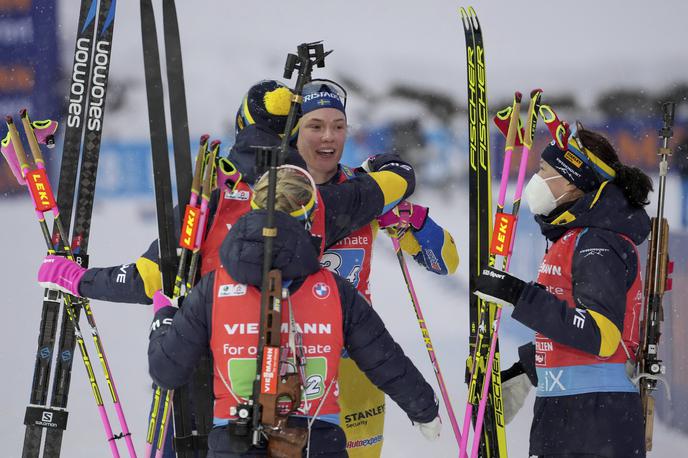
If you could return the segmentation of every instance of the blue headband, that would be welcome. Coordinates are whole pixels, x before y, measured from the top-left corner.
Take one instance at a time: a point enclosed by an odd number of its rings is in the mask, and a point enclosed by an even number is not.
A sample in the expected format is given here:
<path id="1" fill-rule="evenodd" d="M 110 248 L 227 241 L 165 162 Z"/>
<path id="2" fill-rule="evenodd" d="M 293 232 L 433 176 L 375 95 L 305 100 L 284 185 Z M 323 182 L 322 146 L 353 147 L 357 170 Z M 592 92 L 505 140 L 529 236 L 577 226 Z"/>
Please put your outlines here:
<path id="1" fill-rule="evenodd" d="M 345 114 L 346 96 L 345 94 L 341 94 L 333 87 L 325 83 L 321 83 L 310 87 L 304 90 L 302 106 L 302 114 L 304 115 L 312 111 L 323 108 L 333 108 L 338 110 Z"/>

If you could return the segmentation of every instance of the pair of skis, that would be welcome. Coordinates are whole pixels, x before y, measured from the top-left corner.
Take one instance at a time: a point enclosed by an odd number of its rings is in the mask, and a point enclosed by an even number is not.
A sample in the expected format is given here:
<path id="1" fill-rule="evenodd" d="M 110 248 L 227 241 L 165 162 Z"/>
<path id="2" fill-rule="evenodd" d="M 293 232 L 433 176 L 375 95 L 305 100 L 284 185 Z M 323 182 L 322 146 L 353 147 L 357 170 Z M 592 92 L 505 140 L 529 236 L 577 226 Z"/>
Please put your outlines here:
<path id="1" fill-rule="evenodd" d="M 57 200 L 47 200 L 43 211 L 52 210 L 56 217 L 51 237 L 44 219 L 37 214 L 50 252 L 70 253 L 83 266 L 87 265 L 87 253 L 105 106 L 116 5 L 116 0 L 82 0 L 80 10 L 68 104 L 68 110 L 58 188 Z M 45 289 L 31 394 L 24 421 L 26 425 L 22 457 L 39 457 L 43 443 L 43 457 L 60 457 L 63 432 L 66 428 L 68 414 L 66 410 L 71 378 L 72 356 L 78 342 L 107 434 L 113 456 L 119 456 L 114 439 L 125 437 L 131 457 L 135 454 L 98 333 L 88 301 L 78 301 L 65 297 L 65 308 L 60 322 L 61 294 Z M 78 325 L 81 307 L 85 310 L 123 431 L 122 435 L 115 436 L 111 431 Z M 45 163 L 35 140 L 40 140 L 41 122 L 30 123 L 26 112 L 22 112 L 22 123 L 26 119 L 25 132 L 30 144 L 35 166 L 31 167 L 27 160 L 20 159 L 27 173 L 42 173 Z M 71 248 L 67 236 L 73 214 L 75 214 Z M 17 132 L 17 138 L 11 143 L 16 152 L 21 147 Z M 55 346 L 58 327 L 60 331 L 57 352 Z M 51 382 L 51 372 L 53 372 L 51 397 L 48 399 Z M 57 354 L 53 369 L 53 355 Z M 81 167 L 77 176 L 80 158 Z M 77 197 L 76 206 L 74 200 L 76 191 Z"/>
<path id="2" fill-rule="evenodd" d="M 492 203 L 489 143 L 489 125 L 487 101 L 485 58 L 482 30 L 475 9 L 459 9 L 464 29 L 466 45 L 467 71 L 469 150 L 469 320 L 470 326 L 469 349 L 471 355 L 467 361 L 466 380 L 469 386 L 468 399 L 461 438 L 460 455 L 465 456 L 471 419 L 476 422 L 480 402 L 479 391 L 488 391 L 484 398 L 486 404 L 484 431 L 473 440 L 478 446 L 474 448 L 481 457 L 506 457 L 506 438 L 501 396 L 501 382 L 498 346 L 494 350 L 491 385 L 487 382 L 484 390 L 482 384 L 486 369 L 492 329 L 486 326 L 494 321 L 497 310 L 495 304 L 487 304 L 474 295 L 476 280 L 482 266 L 489 262 L 489 246 L 492 229 Z"/>
<path id="3" fill-rule="evenodd" d="M 170 297 L 174 295 L 175 276 L 178 272 L 179 262 L 176 251 L 176 240 L 175 221 L 181 221 L 190 195 L 192 181 L 190 147 L 180 39 L 174 0 L 162 0 L 165 50 L 175 167 L 178 214 L 174 212 L 164 104 L 163 85 L 155 19 L 151 0 L 140 0 L 143 51 L 156 204 L 158 223 L 159 263 L 162 276 L 163 292 Z M 174 391 L 172 406 L 174 421 L 174 452 L 170 450 L 168 456 L 175 452 L 178 457 L 186 458 L 205 457 L 207 449 L 207 436 L 212 424 L 212 366 L 208 354 L 198 365 L 191 384 Z M 149 425 L 156 424 L 160 402 L 169 407 L 168 394 L 156 388 L 153 400 Z M 158 432 L 160 448 L 156 447 L 156 456 L 162 456 L 168 416 L 163 414 Z M 152 452 L 152 438 L 149 433 L 147 437 L 147 454 Z M 187 283 L 192 284 L 195 279 L 189 275 Z"/>

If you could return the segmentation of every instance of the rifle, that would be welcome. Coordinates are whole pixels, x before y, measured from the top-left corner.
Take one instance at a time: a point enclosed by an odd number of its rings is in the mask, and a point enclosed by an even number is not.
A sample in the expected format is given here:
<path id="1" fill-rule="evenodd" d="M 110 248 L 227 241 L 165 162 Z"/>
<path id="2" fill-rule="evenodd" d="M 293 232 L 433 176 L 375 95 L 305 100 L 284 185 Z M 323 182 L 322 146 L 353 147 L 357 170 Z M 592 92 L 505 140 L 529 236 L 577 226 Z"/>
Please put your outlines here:
<path id="1" fill-rule="evenodd" d="M 283 77 L 290 79 L 294 71 L 299 70 L 280 147 L 257 147 L 257 165 L 260 172 L 268 171 L 267 219 L 263 232 L 264 241 L 263 282 L 261 288 L 261 309 L 255 378 L 251 398 L 244 404 L 238 405 L 236 413 L 238 419 L 231 422 L 228 427 L 235 451 L 242 452 L 248 451 L 253 446 L 263 447 L 267 438 L 268 457 L 287 458 L 300 457 L 307 440 L 307 429 L 287 426 L 288 416 L 300 406 L 302 387 L 298 373 L 292 369 L 282 370 L 283 359 L 281 344 L 281 317 L 282 301 L 288 297 L 288 288 L 283 288 L 281 270 L 272 268 L 274 240 L 278 232 L 274 224 L 277 168 L 284 163 L 288 150 L 291 132 L 296 122 L 297 115 L 302 99 L 301 95 L 304 85 L 310 81 L 313 67 L 324 67 L 324 58 L 333 51 L 325 52 L 322 42 L 299 44 L 297 54 L 288 54 Z M 287 400 L 288 409 L 277 405 Z"/>
<path id="2" fill-rule="evenodd" d="M 641 339 L 637 361 L 639 385 L 645 420 L 645 439 L 647 452 L 652 449 L 654 410 L 654 399 L 651 393 L 657 388 L 657 382 L 665 372 L 665 366 L 658 356 L 658 346 L 661 333 L 661 323 L 664 317 L 662 300 L 665 292 L 671 289 L 671 279 L 667 277 L 673 271 L 673 262 L 669 261 L 668 247 L 669 227 L 664 214 L 665 188 L 668 169 L 667 157 L 672 154 L 668 146 L 672 133 L 675 106 L 674 102 L 667 102 L 662 105 L 663 111 L 663 126 L 659 131 L 659 136 L 662 140 L 662 145 L 659 149 L 659 183 L 657 216 L 652 218 L 652 227 L 649 239 L 648 254 L 645 279 L 643 311 L 640 330 Z"/>

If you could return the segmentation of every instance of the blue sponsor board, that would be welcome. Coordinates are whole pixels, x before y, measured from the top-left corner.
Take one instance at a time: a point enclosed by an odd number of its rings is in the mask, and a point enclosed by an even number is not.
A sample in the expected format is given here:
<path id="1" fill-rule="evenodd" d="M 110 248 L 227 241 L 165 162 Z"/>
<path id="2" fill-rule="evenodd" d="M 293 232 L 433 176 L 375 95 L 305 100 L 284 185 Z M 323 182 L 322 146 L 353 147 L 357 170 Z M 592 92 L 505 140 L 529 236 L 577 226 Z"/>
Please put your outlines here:
<path id="1" fill-rule="evenodd" d="M 18 117 L 19 109 L 26 108 L 37 119 L 56 118 L 59 111 L 59 99 L 55 91 L 59 77 L 56 11 L 56 2 L 52 0 L 14 0 L 0 2 L 0 106 L 3 110 L 2 115 L 10 114 Z M 10 192 L 19 187 L 3 160 L 0 169 L 0 193 Z M 7 130 L 1 129 L 3 137 Z"/>

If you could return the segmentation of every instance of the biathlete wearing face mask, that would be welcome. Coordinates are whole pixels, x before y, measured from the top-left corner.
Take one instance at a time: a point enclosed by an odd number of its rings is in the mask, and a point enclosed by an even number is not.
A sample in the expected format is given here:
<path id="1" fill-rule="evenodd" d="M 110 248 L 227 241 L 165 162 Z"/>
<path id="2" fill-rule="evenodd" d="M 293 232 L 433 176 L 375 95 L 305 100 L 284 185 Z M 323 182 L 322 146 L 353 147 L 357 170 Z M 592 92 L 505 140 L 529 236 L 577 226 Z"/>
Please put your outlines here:
<path id="1" fill-rule="evenodd" d="M 250 88 L 240 105 L 236 117 L 236 141 L 227 158 L 222 158 L 218 163 L 217 187 L 211 195 L 207 233 L 201 249 L 201 274 L 213 271 L 219 264 L 219 248 L 230 227 L 244 214 L 249 211 L 253 183 L 256 178 L 254 146 L 279 146 L 285 126 L 292 93 L 283 83 L 273 80 L 266 80 L 257 83 Z M 394 154 L 378 155 L 370 161 L 372 173 L 362 175 L 341 185 L 320 187 L 311 232 L 320 251 L 367 224 L 413 192 L 415 185 L 414 170 Z M 85 270 L 65 258 L 59 257 L 41 266 L 41 279 L 46 282 L 59 282 L 63 272 L 71 272 L 69 289 L 80 296 L 113 302 L 151 304 L 154 293 L 162 288 L 158 262 L 158 245 L 156 239 L 136 262 L 112 267 L 95 267 Z M 293 146 L 287 153 L 287 163 L 305 167 L 305 163 Z M 179 231 L 179 222 L 175 220 L 175 226 Z"/>
<path id="2" fill-rule="evenodd" d="M 505 413 L 508 421 L 522 404 L 531 385 L 538 386 L 530 438 L 530 454 L 540 456 L 588 456 L 611 457 L 645 456 L 643 413 L 638 389 L 630 379 L 626 368 L 634 365 L 638 341 L 642 287 L 637 246 L 648 237 L 651 222 L 643 207 L 648 204 L 647 196 L 652 187 L 651 181 L 641 170 L 623 165 L 609 142 L 603 136 L 580 127 L 562 148 L 554 142 L 543 150 L 540 170 L 528 183 L 524 195 L 543 234 L 552 244 L 544 255 L 536 281 L 528 283 L 494 268 L 484 267 L 477 281 L 477 295 L 500 305 L 514 305 L 513 318 L 536 331 L 535 342 L 519 348 L 520 361 L 503 374 Z"/>
<path id="3" fill-rule="evenodd" d="M 385 196 L 385 217 L 374 220 L 326 249 L 321 260 L 321 266 L 345 278 L 370 301 L 371 297 L 369 284 L 373 243 L 380 227 L 387 229 L 391 236 L 399 237 L 402 248 L 429 271 L 442 275 L 453 273 L 458 265 L 458 255 L 454 241 L 450 234 L 429 217 L 427 207 L 408 203 L 407 208 L 412 212 L 409 230 L 398 230 L 399 217 L 392 210 L 398 203 L 399 191 L 395 191 L 395 177 L 384 178 L 389 184 Z M 360 168 L 353 168 L 340 164 L 347 133 L 346 102 L 346 91 L 333 81 L 325 80 L 315 80 L 304 87 L 304 98 L 297 142 L 297 148 L 321 190 L 331 185 L 342 185 L 366 175 L 372 162 L 367 159 Z M 359 368 L 345 353 L 340 365 L 340 419 L 347 436 L 347 451 L 351 457 L 378 457 L 382 452 L 385 403 L 384 393 L 375 387 L 363 374 Z"/>

